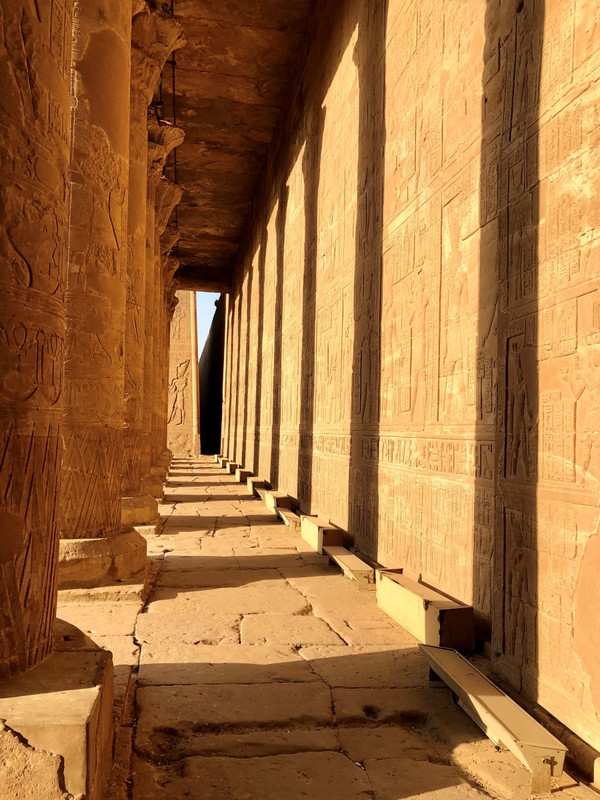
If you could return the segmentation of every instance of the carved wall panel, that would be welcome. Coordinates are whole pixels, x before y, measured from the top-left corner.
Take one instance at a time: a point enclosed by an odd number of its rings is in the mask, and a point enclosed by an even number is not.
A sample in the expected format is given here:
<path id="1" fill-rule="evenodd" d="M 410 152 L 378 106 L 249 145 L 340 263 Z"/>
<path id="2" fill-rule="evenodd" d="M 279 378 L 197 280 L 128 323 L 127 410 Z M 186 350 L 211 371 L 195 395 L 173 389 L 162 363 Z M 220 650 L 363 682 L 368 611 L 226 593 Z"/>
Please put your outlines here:
<path id="1" fill-rule="evenodd" d="M 3 85 L 0 100 L 0 281 L 2 288 L 0 318 L 0 552 L 0 678 L 31 667 L 50 652 L 56 605 L 56 573 L 59 517 L 58 498 L 63 408 L 63 370 L 65 331 L 64 300 L 67 267 L 70 125 L 69 71 L 71 55 L 72 3 L 55 1 L 37 5 L 17 0 L 3 0 L 0 4 L 0 71 Z"/>
<path id="2" fill-rule="evenodd" d="M 595 3 L 558 0 L 513 3 L 418 0 L 346 0 L 323 9 L 296 98 L 282 127 L 288 138 L 270 159 L 247 238 L 240 252 L 227 317 L 223 451 L 298 499 L 302 508 L 347 528 L 359 549 L 386 565 L 401 567 L 475 607 L 479 645 L 493 658 L 497 671 L 596 746 L 600 746 L 600 671 L 593 655 L 600 647 L 594 613 L 598 603 L 592 575 L 600 566 L 599 500 L 600 480 L 600 272 L 598 257 L 600 23 Z M 280 219 L 283 190 L 287 191 L 284 221 Z"/>
<path id="3" fill-rule="evenodd" d="M 196 309 L 196 292 L 177 291 L 178 304 L 175 309 L 171 325 L 167 420 L 168 426 L 167 444 L 174 454 L 183 455 L 199 455 L 198 382 L 197 332 Z"/>

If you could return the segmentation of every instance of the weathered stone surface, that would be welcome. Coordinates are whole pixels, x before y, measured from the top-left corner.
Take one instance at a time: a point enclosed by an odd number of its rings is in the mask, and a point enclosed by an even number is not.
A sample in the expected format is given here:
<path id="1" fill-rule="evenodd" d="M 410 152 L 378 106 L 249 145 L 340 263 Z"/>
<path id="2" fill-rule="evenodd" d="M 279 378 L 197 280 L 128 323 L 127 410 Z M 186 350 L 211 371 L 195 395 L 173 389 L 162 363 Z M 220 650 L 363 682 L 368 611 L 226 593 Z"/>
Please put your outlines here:
<path id="1" fill-rule="evenodd" d="M 2 787 L 5 798 L 21 798 L 25 800 L 36 800 L 41 796 L 48 800 L 68 800 L 69 796 L 61 787 L 61 757 L 42 749 L 38 750 L 24 741 L 21 735 L 14 732 L 3 723 L 0 723 L 0 750 L 2 754 L 0 765 L 2 772 Z"/>
<path id="2" fill-rule="evenodd" d="M 159 792 L 165 800 L 178 800 L 186 791 L 193 792 L 201 785 L 206 800 L 221 800 L 225 797 L 254 799 L 284 797 L 295 800 L 366 800 L 373 795 L 365 772 L 340 753 L 321 753 L 315 752 L 257 758 L 187 758 L 182 763 L 182 774 L 152 766 L 146 762 L 136 761 L 134 789 L 134 800 L 146 800 Z"/>
<path id="3" fill-rule="evenodd" d="M 593 625 L 599 555 L 598 347 L 598 129 L 593 111 L 599 99 L 600 40 L 595 3 L 564 0 L 505 3 L 470 1 L 466 17 L 461 1 L 350 0 L 318 7 L 296 93 L 283 117 L 235 264 L 227 313 L 223 454 L 299 500 L 302 510 L 340 525 L 362 552 L 386 566 L 403 568 L 475 609 L 477 632 L 503 678 L 600 748 L 600 680 L 597 626 Z"/>
<path id="4" fill-rule="evenodd" d="M 67 275 L 70 127 L 69 71 L 71 56 L 72 1 L 40 8 L 20 0 L 3 0 L 0 6 L 0 72 L 3 81 L 0 96 L 0 278 L 2 297 L 0 308 L 0 481 L 2 485 L 0 564 L 0 678 L 34 666 L 50 652 L 55 611 L 56 564 L 58 541 L 58 499 L 63 411 L 63 377 L 65 326 L 64 295 Z"/>
<path id="5" fill-rule="evenodd" d="M 281 684 L 167 686 L 144 686 L 138 689 L 137 700 L 139 711 L 135 742 L 137 751 L 152 759 L 174 758 L 178 755 L 265 755 L 283 752 L 328 750 L 336 748 L 335 734 L 332 728 L 331 697 L 328 688 L 321 684 L 305 683 L 281 683 Z"/>
<path id="6" fill-rule="evenodd" d="M 187 455 L 199 455 L 200 450 L 198 404 L 199 399 L 196 300 L 194 292 L 177 292 L 176 296 L 179 301 L 174 311 L 171 327 L 169 374 L 168 435 L 168 447 L 175 453 Z"/>
<path id="7" fill-rule="evenodd" d="M 461 776 L 459 771 L 454 767 L 437 764 L 431 764 L 418 760 L 398 759 L 388 759 L 366 760 L 365 765 L 366 772 L 376 796 L 382 800 L 399 800 L 397 798 L 414 797 L 416 791 L 418 797 L 424 800 L 473 800 L 486 797 L 487 793 L 469 785 Z"/>
<path id="8" fill-rule="evenodd" d="M 111 763 L 113 734 L 112 713 L 114 680 L 111 655 L 87 640 L 50 655 L 44 662 L 25 673 L 3 682 L 0 688 L 0 718 L 34 750 L 58 756 L 58 777 L 70 796 L 101 800 Z M 43 761 L 48 770 L 45 782 L 42 775 L 38 792 L 46 781 L 52 787 L 52 779 L 56 777 L 57 760 L 48 758 Z M 2 765 L 2 778 L 6 774 L 9 779 L 14 763 L 11 758 Z M 5 794 L 8 799 L 27 795 Z"/>
<path id="9" fill-rule="evenodd" d="M 289 616 L 281 614 L 274 614 L 265 613 L 245 616 L 241 624 L 240 631 L 241 643 L 253 645 L 268 644 L 280 644 L 296 646 L 321 644 L 340 645 L 345 644 L 340 638 L 323 620 L 313 616 Z"/>
<path id="10" fill-rule="evenodd" d="M 416 647 L 407 647 L 400 649 L 396 646 L 383 644 L 377 645 L 371 643 L 367 645 L 358 645 L 345 648 L 342 653 L 337 646 L 309 646 L 303 645 L 300 651 L 301 656 L 309 662 L 312 668 L 330 687 L 371 687 L 384 688 L 427 687 L 429 673 L 427 665 Z"/>
<path id="11" fill-rule="evenodd" d="M 235 684 L 301 682 L 318 680 L 311 666 L 291 647 L 272 645 L 256 647 L 244 644 L 221 644 L 217 646 L 189 645 L 176 639 L 164 639 L 157 636 L 154 641 L 144 644 L 140 663 L 139 683 L 143 685 L 200 684 Z"/>
<path id="12" fill-rule="evenodd" d="M 173 645 L 178 642 L 183 643 L 217 645 L 223 643 L 239 643 L 239 628 L 241 616 L 230 610 L 226 613 L 222 613 L 223 606 L 210 612 L 198 607 L 192 602 L 182 604 L 176 601 L 157 603 L 156 596 L 150 612 L 139 616 L 136 627 L 136 637 L 138 641 L 156 643 L 166 639 Z"/>
<path id="13" fill-rule="evenodd" d="M 356 688 L 348 689 L 335 687 L 332 691 L 333 701 L 335 705 L 337 722 L 341 724 L 369 724 L 375 721 L 379 724 L 402 723 L 419 727 L 445 709 L 451 707 L 452 702 L 449 689 L 417 689 Z M 456 708 L 455 713 L 459 719 L 461 712 Z"/>

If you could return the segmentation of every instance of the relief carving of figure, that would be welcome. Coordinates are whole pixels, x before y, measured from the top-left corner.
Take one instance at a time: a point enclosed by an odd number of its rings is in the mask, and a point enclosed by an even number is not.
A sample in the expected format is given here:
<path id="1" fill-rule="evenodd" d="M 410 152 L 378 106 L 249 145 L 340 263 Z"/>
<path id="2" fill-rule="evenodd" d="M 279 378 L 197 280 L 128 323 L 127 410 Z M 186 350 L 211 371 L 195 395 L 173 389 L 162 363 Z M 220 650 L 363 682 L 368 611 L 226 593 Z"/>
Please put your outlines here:
<path id="1" fill-rule="evenodd" d="M 509 387 L 508 418 L 507 423 L 507 448 L 509 475 L 516 477 L 530 477 L 529 460 L 529 444 L 534 422 L 533 415 L 529 401 L 527 384 L 524 377 L 520 353 L 514 353 L 515 372 Z"/>
<path id="2" fill-rule="evenodd" d="M 169 385 L 169 394 L 171 398 L 170 407 L 170 412 L 168 420 L 168 424 L 177 425 L 183 425 L 186 419 L 185 398 L 185 391 L 189 382 L 187 374 L 190 362 L 188 358 L 187 360 L 177 366 L 176 375 L 171 381 Z"/>
<path id="3" fill-rule="evenodd" d="M 443 373 L 446 378 L 446 383 L 444 395 L 444 412 L 447 417 L 455 413 L 458 420 L 466 409 L 466 355 L 468 351 L 465 319 L 469 309 L 467 265 L 463 263 L 458 266 L 453 275 L 449 276 L 443 297 L 444 308 L 443 312 L 446 323 L 441 356 Z"/>

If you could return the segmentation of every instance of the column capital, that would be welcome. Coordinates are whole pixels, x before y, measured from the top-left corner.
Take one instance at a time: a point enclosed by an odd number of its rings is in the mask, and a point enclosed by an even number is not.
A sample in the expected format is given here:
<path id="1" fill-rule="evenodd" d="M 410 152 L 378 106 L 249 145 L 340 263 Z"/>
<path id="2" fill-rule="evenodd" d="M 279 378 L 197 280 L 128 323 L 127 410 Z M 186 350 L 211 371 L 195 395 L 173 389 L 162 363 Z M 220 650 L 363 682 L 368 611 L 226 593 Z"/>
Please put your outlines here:
<path id="1" fill-rule="evenodd" d="M 179 22 L 171 15 L 153 10 L 145 3 L 140 9 L 140 3 L 134 2 L 134 15 L 132 21 L 132 59 L 131 80 L 132 88 L 142 93 L 149 104 L 159 83 L 161 72 L 171 53 L 185 45 L 183 30 Z"/>
<path id="2" fill-rule="evenodd" d="M 174 208 L 180 201 L 183 194 L 183 189 L 178 185 L 163 176 L 156 186 L 155 202 L 156 212 L 156 229 L 159 236 L 164 233 Z"/>

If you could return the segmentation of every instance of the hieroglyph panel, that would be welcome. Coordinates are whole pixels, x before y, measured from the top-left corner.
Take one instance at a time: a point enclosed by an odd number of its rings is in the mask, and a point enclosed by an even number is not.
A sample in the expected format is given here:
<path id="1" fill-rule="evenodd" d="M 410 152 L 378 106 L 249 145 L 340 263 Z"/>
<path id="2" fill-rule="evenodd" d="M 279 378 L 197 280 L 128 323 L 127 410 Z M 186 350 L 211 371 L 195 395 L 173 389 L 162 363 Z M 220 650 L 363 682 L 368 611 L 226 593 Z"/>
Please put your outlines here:
<path id="1" fill-rule="evenodd" d="M 346 0 L 320 11 L 301 86 L 282 129 L 288 138 L 271 157 L 249 234 L 239 256 L 227 317 L 223 451 L 297 499 L 301 507 L 348 530 L 359 549 L 386 566 L 403 568 L 475 608 L 478 637 L 502 675 L 598 747 L 600 743 L 600 688 L 597 574 L 600 567 L 599 501 L 600 479 L 600 113 L 600 16 L 594 0 L 551 0 L 520 3 L 450 0 Z M 286 197 L 285 220 L 279 210 Z"/>
<path id="2" fill-rule="evenodd" d="M 198 383 L 197 329 L 196 322 L 196 292 L 186 291 L 177 292 L 178 303 L 174 311 L 171 327 L 167 422 L 168 446 L 174 454 L 199 455 Z"/>

